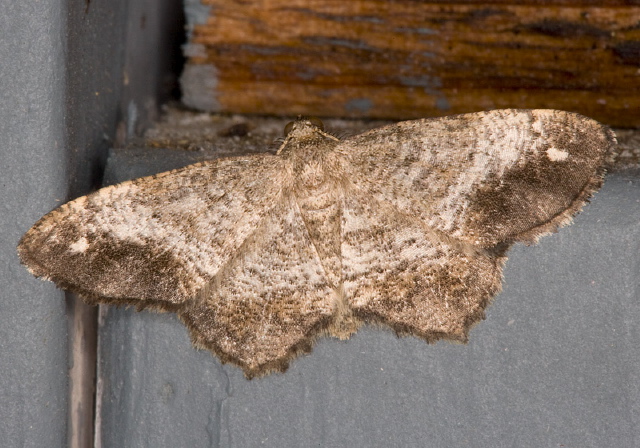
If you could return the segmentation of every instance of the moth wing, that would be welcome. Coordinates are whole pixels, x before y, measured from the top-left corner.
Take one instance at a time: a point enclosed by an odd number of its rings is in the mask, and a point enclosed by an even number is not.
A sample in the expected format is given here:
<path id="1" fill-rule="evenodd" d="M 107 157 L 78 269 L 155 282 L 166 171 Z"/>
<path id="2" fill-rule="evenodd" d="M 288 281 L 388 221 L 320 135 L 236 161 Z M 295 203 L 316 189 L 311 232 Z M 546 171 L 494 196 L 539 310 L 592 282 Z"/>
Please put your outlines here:
<path id="1" fill-rule="evenodd" d="M 400 212 L 419 217 L 423 222 L 460 240 L 484 247 L 489 247 L 504 242 L 523 241 L 532 242 L 570 220 L 602 182 L 605 164 L 615 143 L 614 133 L 595 121 L 574 113 L 552 110 L 495 110 L 485 112 L 405 122 L 373 130 L 343 141 L 337 149 L 356 173 L 349 179 L 356 187 L 382 202 L 391 202 Z"/>
<path id="2" fill-rule="evenodd" d="M 412 334 L 433 342 L 442 338 L 466 342 L 469 328 L 484 316 L 484 309 L 501 289 L 501 272 L 504 258 L 489 256 L 483 252 L 466 251 L 464 246 L 442 239 L 442 234 L 435 232 L 417 218 L 401 214 L 389 204 L 371 199 L 368 195 L 354 193 L 346 196 L 343 214 L 342 245 L 342 261 L 344 276 L 343 291 L 352 311 L 359 320 L 382 322 L 400 333 Z"/>
<path id="3" fill-rule="evenodd" d="M 34 275 L 53 281 L 61 287 L 80 294 L 91 302 L 134 304 L 140 308 L 149 307 L 173 309 L 192 297 L 215 276 L 218 271 L 252 234 L 279 199 L 281 187 L 282 163 L 277 157 L 270 155 L 254 155 L 245 157 L 209 161 L 107 187 L 72 201 L 47 214 L 24 235 L 17 249 L 22 261 Z"/>
<path id="4" fill-rule="evenodd" d="M 321 261 L 308 233 L 307 228 L 295 201 L 287 194 L 262 222 L 259 228 L 242 246 L 219 272 L 207 288 L 202 289 L 195 300 L 178 313 L 189 328 L 195 345 L 211 350 L 223 360 L 240 366 L 248 378 L 275 370 L 285 371 L 290 359 L 299 353 L 309 351 L 315 335 L 332 323 L 336 305 L 336 293 L 329 283 Z"/>

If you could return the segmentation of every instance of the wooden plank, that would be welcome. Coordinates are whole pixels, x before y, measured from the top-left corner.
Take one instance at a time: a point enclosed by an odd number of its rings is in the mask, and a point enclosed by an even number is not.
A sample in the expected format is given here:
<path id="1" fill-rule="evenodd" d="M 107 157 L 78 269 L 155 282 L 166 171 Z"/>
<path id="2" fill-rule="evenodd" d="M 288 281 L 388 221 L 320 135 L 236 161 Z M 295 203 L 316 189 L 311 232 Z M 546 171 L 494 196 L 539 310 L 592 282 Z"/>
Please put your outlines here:
<path id="1" fill-rule="evenodd" d="M 640 39 L 640 7 L 637 2 L 606 2 L 607 6 L 591 6 L 597 2 L 554 1 L 534 2 L 439 2 L 363 0 L 356 1 L 328 0 L 255 0 L 251 1 L 203 0 L 214 7 L 207 23 L 196 26 L 186 50 L 188 61 L 182 80 L 185 105 L 211 111 L 271 114 L 295 114 L 402 119 L 504 107 L 555 108 L 577 111 L 616 126 L 640 126 Z"/>

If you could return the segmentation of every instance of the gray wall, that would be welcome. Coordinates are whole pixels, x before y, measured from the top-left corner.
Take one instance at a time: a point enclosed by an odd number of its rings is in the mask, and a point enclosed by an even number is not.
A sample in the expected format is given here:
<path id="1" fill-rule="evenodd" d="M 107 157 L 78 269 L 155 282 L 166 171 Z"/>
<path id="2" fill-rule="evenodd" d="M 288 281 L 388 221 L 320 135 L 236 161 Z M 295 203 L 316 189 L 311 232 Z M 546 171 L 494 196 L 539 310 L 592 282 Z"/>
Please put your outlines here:
<path id="1" fill-rule="evenodd" d="M 65 9 L 55 0 L 39 2 L 19 2 L 3 1 L 0 17 L 0 78 L 1 82 L 0 133 L 2 160 L 0 171 L 2 193 L 0 245 L 2 297 L 0 304 L 0 398 L 0 441 L 9 446 L 63 446 L 66 438 L 67 391 L 67 358 L 65 305 L 63 294 L 45 283 L 34 281 L 18 262 L 15 250 L 19 237 L 42 213 L 56 206 L 58 200 L 66 198 L 68 166 L 64 118 L 64 102 L 65 62 L 64 53 Z"/>
<path id="2" fill-rule="evenodd" d="M 92 418 L 93 404 L 69 402 L 72 387 L 94 387 L 90 362 L 83 367 L 88 375 L 83 384 L 70 384 L 69 373 L 79 369 L 77 361 L 95 349 L 90 322 L 95 309 L 88 310 L 47 283 L 36 280 L 18 263 L 15 248 L 21 235 L 42 215 L 69 199 L 84 194 L 101 183 L 108 148 L 116 144 L 117 129 L 121 130 L 118 141 L 124 141 L 127 129 L 140 130 L 155 115 L 158 98 L 166 98 L 172 82 L 170 74 L 171 55 L 165 39 L 175 39 L 176 28 L 182 34 L 181 1 L 127 0 L 97 1 L 93 0 L 20 2 L 2 0 L 0 19 L 0 149 L 2 156 L 0 175 L 3 201 L 0 210 L 0 283 L 2 287 L 0 306 L 0 437 L 2 446 L 84 446 L 93 437 L 76 426 L 79 420 Z"/>

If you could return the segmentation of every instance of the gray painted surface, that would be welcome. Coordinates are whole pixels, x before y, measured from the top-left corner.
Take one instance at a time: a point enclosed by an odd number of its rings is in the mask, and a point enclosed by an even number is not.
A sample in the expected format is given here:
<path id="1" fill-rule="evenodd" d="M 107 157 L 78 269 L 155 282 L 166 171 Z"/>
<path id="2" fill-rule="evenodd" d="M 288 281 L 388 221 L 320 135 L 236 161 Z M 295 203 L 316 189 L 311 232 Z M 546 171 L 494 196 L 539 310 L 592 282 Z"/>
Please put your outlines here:
<path id="1" fill-rule="evenodd" d="M 115 0 L 108 2 L 71 2 L 66 17 L 66 51 L 60 56 L 66 58 L 65 83 L 64 87 L 66 108 L 62 117 L 66 126 L 65 145 L 68 171 L 66 180 L 68 184 L 67 199 L 77 197 L 100 185 L 109 147 L 113 144 L 117 124 L 121 117 L 122 78 L 129 4 L 128 0 Z M 67 445 L 72 448 L 90 447 L 95 437 L 93 432 L 96 358 L 97 314 L 94 308 L 86 305 L 79 299 L 69 295 L 67 299 L 67 314 L 69 322 L 68 395 L 68 430 Z"/>
<path id="2" fill-rule="evenodd" d="M 158 118 L 159 106 L 170 99 L 172 94 L 178 98 L 178 75 L 182 64 L 181 45 L 185 38 L 184 12 L 181 0 L 127 0 L 128 6 L 126 28 L 126 44 L 124 58 L 124 68 L 117 79 L 123 83 L 122 100 L 122 116 L 126 126 L 126 135 L 130 138 L 140 134 L 153 122 Z"/>
<path id="3" fill-rule="evenodd" d="M 489 309 L 487 319 L 472 330 L 468 346 L 441 342 L 431 346 L 414 338 L 397 339 L 390 331 L 364 328 L 348 341 L 321 339 L 311 354 L 295 360 L 287 372 L 247 382 L 238 368 L 221 364 L 207 352 L 192 349 L 186 328 L 172 315 L 102 307 L 100 338 L 101 446 L 244 447 L 265 446 L 406 447 L 528 447 L 565 446 L 569 447 L 640 446 L 640 354 L 638 350 L 640 311 L 640 175 L 611 174 L 604 187 L 571 226 L 531 247 L 515 246 L 506 265 L 504 291 Z M 108 165 L 108 181 L 115 182 L 191 163 L 204 155 L 169 151 L 118 154 Z"/>
<path id="4" fill-rule="evenodd" d="M 92 394 L 80 405 L 69 400 L 70 373 L 77 350 L 94 351 L 86 328 L 79 332 L 80 338 L 68 338 L 69 329 L 77 329 L 83 309 L 52 285 L 35 279 L 19 264 L 15 249 L 21 235 L 40 217 L 67 200 L 85 193 L 100 183 L 108 149 L 113 144 L 117 123 L 126 121 L 126 105 L 141 104 L 133 130 L 139 130 L 148 117 L 156 115 L 153 109 L 157 98 L 167 91 L 168 46 L 159 36 L 178 42 L 170 32 L 177 29 L 181 31 L 181 2 L 146 0 L 112 0 L 108 2 L 46 0 L 35 2 L 1 1 L 0 20 L 0 149 L 2 157 L 0 175 L 3 200 L 0 209 L 0 283 L 3 287 L 0 308 L 0 446 L 57 447 L 73 443 L 88 446 L 92 441 L 92 434 L 71 423 L 92 424 Z M 133 60 L 146 49 L 155 57 L 153 65 L 130 65 L 126 84 L 123 67 L 125 62 Z M 93 387 L 93 377 L 81 379 L 85 386 Z M 134 26 L 129 22 L 134 12 L 140 14 Z"/>
<path id="5" fill-rule="evenodd" d="M 0 284 L 2 288 L 0 303 L 0 438 L 2 446 L 65 446 L 67 425 L 67 331 L 64 296 L 51 285 L 35 280 L 18 262 L 15 248 L 22 233 L 45 212 L 53 208 L 66 198 L 67 180 L 64 116 L 64 81 L 65 77 L 64 40 L 65 9 L 55 0 L 45 0 L 38 2 L 20 2 L 2 1 L 0 20 L 0 149 L 2 156 L 0 167 L 2 202 L 0 206 Z"/>

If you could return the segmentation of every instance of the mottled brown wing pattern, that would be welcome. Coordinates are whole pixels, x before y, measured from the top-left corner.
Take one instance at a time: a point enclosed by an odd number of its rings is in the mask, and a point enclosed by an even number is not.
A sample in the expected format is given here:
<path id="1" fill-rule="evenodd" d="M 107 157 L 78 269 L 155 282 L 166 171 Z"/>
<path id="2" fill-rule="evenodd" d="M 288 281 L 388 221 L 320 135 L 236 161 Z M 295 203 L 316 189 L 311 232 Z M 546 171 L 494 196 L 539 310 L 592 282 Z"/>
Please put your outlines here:
<path id="1" fill-rule="evenodd" d="M 379 322 L 389 326 L 401 334 L 413 334 L 431 342 L 442 338 L 466 342 L 469 327 L 484 317 L 484 309 L 501 287 L 501 271 L 505 257 L 491 256 L 481 250 L 475 251 L 450 241 L 440 233 L 432 230 L 417 218 L 400 211 L 392 205 L 374 200 L 370 196 L 355 193 L 346 196 L 343 217 L 343 236 L 342 251 L 344 271 L 344 294 L 355 316 L 361 320 Z"/>
<path id="2" fill-rule="evenodd" d="M 607 128 L 578 114 L 545 110 L 503 110 L 434 119 L 411 121 L 381 128 L 343 141 L 324 132 L 315 122 L 299 119 L 287 127 L 288 133 L 276 155 L 257 155 L 207 162 L 109 187 L 73 201 L 46 215 L 25 234 L 17 251 L 32 274 L 54 281 L 60 286 L 81 294 L 91 303 L 131 304 L 176 312 L 191 331 L 192 342 L 241 367 L 248 377 L 285 369 L 293 357 L 310 349 L 316 335 L 327 333 L 345 339 L 364 322 L 382 323 L 402 334 L 413 334 L 431 342 L 443 338 L 466 342 L 470 326 L 484 317 L 484 309 L 501 288 L 501 272 L 507 250 L 514 241 L 532 242 L 570 220 L 600 184 L 615 138 Z"/>
<path id="3" fill-rule="evenodd" d="M 228 262 L 208 287 L 201 291 L 192 306 L 186 307 L 181 314 L 185 322 L 192 330 L 192 338 L 197 345 L 213 350 L 224 360 L 241 366 L 249 377 L 271 370 L 284 370 L 293 356 L 300 352 L 309 351 L 315 335 L 332 323 L 337 301 L 336 292 L 330 285 L 317 252 L 313 244 L 294 198 L 288 194 L 261 225 Z"/>
<path id="4" fill-rule="evenodd" d="M 192 298 L 209 281 L 259 225 L 264 217 L 280 201 L 282 161 L 273 155 L 256 155 L 248 157 L 210 161 L 108 187 L 70 202 L 46 215 L 23 236 L 18 249 L 22 261 L 34 275 L 54 281 L 60 286 L 80 294 L 88 300 L 98 302 L 132 304 L 138 307 L 174 307 Z"/>
<path id="5" fill-rule="evenodd" d="M 568 222 L 602 182 L 605 162 L 615 142 L 614 133 L 595 121 L 574 113 L 554 110 L 512 110 L 508 109 L 404 122 L 373 130 L 343 141 L 338 148 L 355 172 L 351 180 L 355 186 L 378 200 L 392 203 L 400 210 L 418 217 L 433 228 L 443 231 L 457 239 L 485 247 L 493 246 L 504 242 L 523 241 L 530 242 Z"/>

